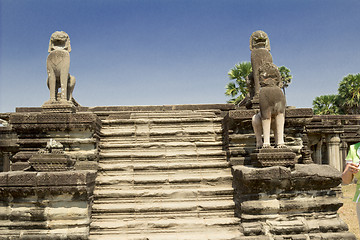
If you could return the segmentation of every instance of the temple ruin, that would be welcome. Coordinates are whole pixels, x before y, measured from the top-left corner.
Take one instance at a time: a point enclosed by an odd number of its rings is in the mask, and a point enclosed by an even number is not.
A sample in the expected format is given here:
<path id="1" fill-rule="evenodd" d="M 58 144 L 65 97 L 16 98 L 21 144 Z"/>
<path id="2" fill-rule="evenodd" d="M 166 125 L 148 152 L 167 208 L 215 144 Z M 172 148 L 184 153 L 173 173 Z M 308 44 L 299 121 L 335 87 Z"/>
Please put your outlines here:
<path id="1" fill-rule="evenodd" d="M 154 240 L 177 239 L 209 240 L 262 239 L 356 239 L 336 212 L 342 205 L 340 183 L 348 146 L 360 141 L 359 124 L 360 116 L 314 116 L 312 109 L 286 107 L 283 135 L 286 149 L 266 148 L 254 155 L 257 141 L 252 125 L 252 117 L 260 112 L 257 97 L 248 99 L 251 104 L 240 106 L 225 104 L 85 107 L 78 105 L 71 95 L 74 82 L 69 72 L 62 76 L 50 78 L 50 100 L 41 107 L 18 108 L 13 113 L 0 113 L 0 216 L 0 239 L 147 239 Z M 66 35 L 60 33 L 53 48 L 67 58 L 69 52 Z M 275 139 L 271 133 L 271 145 Z M 60 84 L 67 84 L 67 90 Z M 252 96 L 256 96 L 257 87 Z"/>

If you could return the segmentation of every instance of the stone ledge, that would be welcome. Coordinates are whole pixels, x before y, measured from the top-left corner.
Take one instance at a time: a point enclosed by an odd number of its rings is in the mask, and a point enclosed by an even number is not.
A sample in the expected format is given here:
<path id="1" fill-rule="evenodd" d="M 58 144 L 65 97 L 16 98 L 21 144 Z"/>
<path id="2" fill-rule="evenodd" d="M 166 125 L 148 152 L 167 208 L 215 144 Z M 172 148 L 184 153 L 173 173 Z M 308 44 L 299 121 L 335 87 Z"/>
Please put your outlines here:
<path id="1" fill-rule="evenodd" d="M 12 113 L 10 116 L 10 122 L 15 132 L 20 131 L 49 131 L 60 130 L 62 131 L 67 130 L 84 129 L 99 130 L 101 126 L 101 121 L 95 114 L 91 113 Z"/>
<path id="2" fill-rule="evenodd" d="M 233 110 L 237 107 L 233 104 L 181 104 L 179 105 L 146 105 L 140 106 L 142 105 L 136 106 L 107 106 L 85 107 L 77 107 L 77 112 L 91 112 L 108 111 L 112 112 L 125 111 L 158 111 L 181 110 L 211 110 L 216 109 L 226 111 Z M 43 108 L 37 107 L 17 107 L 15 111 L 19 113 L 34 112 L 41 112 Z"/>
<path id="3" fill-rule="evenodd" d="M 287 108 L 285 114 L 286 118 L 312 118 L 313 116 L 313 110 L 310 108 L 294 108 L 296 109 Z M 229 117 L 232 119 L 236 120 L 251 119 L 253 116 L 254 115 L 259 112 L 259 109 L 249 109 L 247 110 L 231 110 L 229 113 Z"/>
<path id="4" fill-rule="evenodd" d="M 306 164 L 296 164 L 293 170 L 292 169 L 280 166 L 261 168 L 250 167 L 246 166 L 233 166 L 234 184 L 235 188 L 242 193 L 250 193 L 265 192 L 269 193 L 274 192 L 285 192 L 291 190 L 315 190 L 328 189 L 336 187 L 341 183 L 341 174 L 338 170 L 328 165 Z"/>
<path id="5" fill-rule="evenodd" d="M 49 187 L 56 186 L 85 186 L 89 185 L 94 184 L 96 175 L 96 171 L 90 171 L 81 170 L 77 171 L 50 172 L 32 172 L 16 171 L 6 172 L 0 173 L 0 188 L 13 187 L 38 187 L 45 186 Z"/>

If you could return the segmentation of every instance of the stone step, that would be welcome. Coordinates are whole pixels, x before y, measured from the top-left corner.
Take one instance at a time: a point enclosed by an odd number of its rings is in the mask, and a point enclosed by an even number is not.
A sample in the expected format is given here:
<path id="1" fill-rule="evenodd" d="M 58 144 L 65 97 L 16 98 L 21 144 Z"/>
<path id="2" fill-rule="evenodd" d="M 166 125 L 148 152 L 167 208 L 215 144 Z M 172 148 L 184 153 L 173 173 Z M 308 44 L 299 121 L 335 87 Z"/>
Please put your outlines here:
<path id="1" fill-rule="evenodd" d="M 147 162 L 141 161 L 143 162 L 137 161 L 125 161 L 127 162 L 119 161 L 100 161 L 98 165 L 98 171 L 136 171 L 145 170 L 143 171 L 150 170 L 166 170 L 189 169 L 203 169 L 212 168 L 210 169 L 216 168 L 220 169 L 221 168 L 227 168 L 231 165 L 224 159 L 215 161 L 210 159 L 206 160 L 201 161 L 176 161 L 172 162 L 166 161 L 153 162 L 145 161 Z"/>
<path id="2" fill-rule="evenodd" d="M 233 193 L 234 191 L 232 187 L 224 187 L 219 186 L 215 187 L 214 186 L 208 187 L 205 186 L 201 188 L 195 188 L 179 189 L 175 188 L 169 189 L 127 189 L 105 188 L 101 188 L 95 189 L 94 194 L 94 199 L 119 198 L 129 198 L 127 199 L 136 198 L 163 198 L 174 199 L 185 198 L 185 197 L 190 199 L 202 197 L 217 196 L 228 196 L 233 197 Z"/>
<path id="3" fill-rule="evenodd" d="M 240 219 L 234 217 L 230 217 L 226 218 L 225 217 L 221 218 L 212 218 L 208 219 L 204 218 L 196 218 L 174 219 L 157 219 L 135 220 L 128 219 L 122 220 L 108 219 L 97 222 L 91 224 L 91 229 L 93 233 L 100 232 L 113 232 L 117 231 L 120 233 L 134 234 L 141 232 L 154 233 L 179 232 L 188 232 L 195 229 L 200 230 L 206 230 L 208 231 L 215 228 L 222 228 L 233 227 L 240 224 Z"/>
<path id="4" fill-rule="evenodd" d="M 132 150 L 137 149 L 141 151 L 145 150 L 160 149 L 186 149 L 209 148 L 213 148 L 222 149 L 222 145 L 223 145 L 222 141 L 206 142 L 158 142 L 136 143 L 121 143 L 114 141 L 110 141 L 106 139 L 103 139 L 99 145 L 99 146 L 102 150 L 105 149 L 110 149 L 114 148 L 121 149 L 130 149 Z"/>
<path id="5" fill-rule="evenodd" d="M 181 150 L 173 151 L 156 151 L 152 152 L 140 151 L 120 151 L 116 150 L 110 151 L 103 151 L 99 153 L 100 159 L 109 159 L 107 158 L 116 159 L 125 159 L 129 160 L 142 159 L 148 159 L 149 161 L 153 159 L 170 159 L 174 158 L 178 159 L 187 158 L 192 158 L 195 160 L 198 158 L 226 156 L 226 152 L 222 150 L 208 150 L 200 150 L 194 151 L 196 150 L 188 151 L 190 150 L 179 151 Z"/>
<path id="6" fill-rule="evenodd" d="M 160 197 L 140 197 L 142 198 L 131 197 L 125 198 L 127 197 L 120 198 L 114 197 L 110 197 L 104 198 L 95 196 L 94 203 L 98 205 L 105 204 L 112 204 L 116 205 L 117 204 L 122 206 L 129 205 L 138 205 L 142 204 L 147 205 L 151 205 L 156 204 L 160 206 L 170 206 L 171 204 L 178 205 L 178 203 L 192 202 L 193 203 L 201 201 L 208 202 L 229 201 L 233 201 L 233 195 L 228 194 L 226 195 L 203 195 L 191 196 L 190 194 L 188 198 L 185 193 L 180 190 L 175 194 L 179 195 L 172 195 Z M 174 212 L 170 209 L 167 211 L 161 211 L 161 213 L 166 212 Z M 120 213 L 132 213 L 124 211 Z M 217 211 L 213 209 L 212 211 Z M 211 193 L 206 193 L 209 194 Z"/>
<path id="7" fill-rule="evenodd" d="M 173 110 L 171 111 L 159 111 L 139 112 L 135 112 L 131 113 L 131 118 L 170 118 L 168 117 L 175 118 L 189 118 L 198 117 L 202 118 L 211 117 L 216 117 L 215 113 L 220 113 L 219 111 L 215 110 L 208 111 L 210 110 L 205 111 L 199 110 L 201 111 L 185 110 Z"/>
<path id="8" fill-rule="evenodd" d="M 151 136 L 145 135 L 139 136 L 133 133 L 129 133 L 129 135 L 102 137 L 101 143 L 102 142 L 113 142 L 118 144 L 121 143 L 127 144 L 131 143 L 135 144 L 144 143 L 155 143 L 159 142 L 163 143 L 170 142 L 205 142 L 203 143 L 209 142 L 213 142 L 222 141 L 222 135 L 218 134 L 201 135 L 197 136 L 198 135 L 178 136 L 174 135 L 170 136 Z"/>
<path id="9" fill-rule="evenodd" d="M 248 239 L 254 240 L 256 239 L 260 240 L 264 238 L 259 238 L 247 237 L 243 238 L 240 232 L 237 227 L 233 226 L 232 228 L 227 228 L 221 227 L 217 228 L 213 227 L 208 227 L 204 229 L 195 229 L 181 230 L 174 230 L 171 232 L 152 232 L 142 231 L 140 232 L 133 229 L 134 233 L 126 233 L 115 231 L 103 231 L 99 233 L 95 232 L 90 234 L 90 240 L 94 240 L 98 239 L 103 240 L 103 239 L 110 240 L 165 240 L 225 240 Z"/>
<path id="10" fill-rule="evenodd" d="M 200 212 L 206 212 L 213 211 L 220 212 L 223 210 L 234 210 L 235 206 L 233 199 L 217 199 L 209 198 L 211 199 L 189 200 L 181 199 L 178 201 L 161 201 L 157 202 L 145 201 L 137 201 L 129 203 L 124 203 L 119 200 L 103 203 L 97 203 L 93 205 L 92 212 L 97 213 L 134 213 L 138 214 L 145 213 L 182 212 L 188 211 L 196 214 Z"/>
<path id="11" fill-rule="evenodd" d="M 102 124 L 106 127 L 110 125 L 139 124 L 168 124 L 166 125 L 173 124 L 188 124 L 193 123 L 191 124 L 214 123 L 220 123 L 224 119 L 222 118 L 210 116 L 208 117 L 191 117 L 193 116 L 188 117 L 174 116 L 173 117 L 169 116 L 165 116 L 163 117 L 157 118 L 153 118 L 139 117 L 128 119 L 115 118 L 102 120 Z"/>
<path id="12" fill-rule="evenodd" d="M 149 185 L 156 184 L 154 185 L 163 184 L 176 184 L 193 183 L 212 184 L 216 185 L 217 182 L 226 182 L 230 184 L 232 180 L 231 169 L 216 169 L 213 171 L 206 169 L 206 171 L 181 171 L 179 170 L 171 172 L 170 171 L 166 172 L 161 171 L 145 172 L 140 173 L 124 172 L 120 174 L 116 171 L 99 172 L 96 180 L 96 184 L 105 185 L 119 184 L 136 185 Z"/>
<path id="13" fill-rule="evenodd" d="M 99 164 L 105 164 L 109 165 L 114 164 L 119 164 L 119 171 L 121 171 L 124 169 L 121 169 L 122 165 L 130 165 L 134 166 L 139 165 L 139 166 L 144 164 L 147 165 L 156 167 L 159 163 L 160 167 L 166 164 L 170 164 L 173 168 L 177 168 L 175 164 L 183 164 L 185 169 L 187 165 L 191 165 L 193 164 L 195 168 L 197 164 L 202 164 L 209 163 L 209 166 L 219 164 L 221 165 L 228 161 L 227 160 L 226 156 L 222 155 L 202 156 L 201 155 L 197 156 L 183 156 L 185 155 L 179 156 L 180 155 L 171 157 L 167 156 L 167 158 L 163 157 L 153 158 L 138 158 L 140 157 L 135 158 L 134 156 L 129 158 L 115 158 L 117 157 L 101 158 L 99 160 Z M 123 170 L 129 170 L 128 168 Z"/>
<path id="14" fill-rule="evenodd" d="M 92 218 L 93 222 L 100 221 L 107 221 L 116 219 L 125 220 L 132 220 L 137 219 L 142 221 L 146 221 L 160 219 L 178 219 L 199 218 L 203 218 L 207 219 L 216 218 L 230 218 L 234 217 L 234 209 L 229 209 L 225 210 L 223 209 L 220 211 L 204 211 L 200 212 L 188 211 L 178 211 L 170 212 L 172 211 L 164 212 L 152 212 L 136 213 L 132 212 L 108 213 L 105 214 L 101 213 L 93 213 Z"/>
<path id="15" fill-rule="evenodd" d="M 222 130 L 219 126 L 219 128 L 215 128 L 181 129 L 172 129 L 168 128 L 160 129 L 139 129 L 135 130 L 127 128 L 126 129 L 116 128 L 106 129 L 102 129 L 101 132 L 102 137 L 121 137 L 128 136 L 145 137 L 145 136 L 153 138 L 166 137 L 172 136 L 178 138 L 184 138 L 193 136 L 194 137 L 199 136 L 203 137 L 209 135 L 222 134 Z"/>

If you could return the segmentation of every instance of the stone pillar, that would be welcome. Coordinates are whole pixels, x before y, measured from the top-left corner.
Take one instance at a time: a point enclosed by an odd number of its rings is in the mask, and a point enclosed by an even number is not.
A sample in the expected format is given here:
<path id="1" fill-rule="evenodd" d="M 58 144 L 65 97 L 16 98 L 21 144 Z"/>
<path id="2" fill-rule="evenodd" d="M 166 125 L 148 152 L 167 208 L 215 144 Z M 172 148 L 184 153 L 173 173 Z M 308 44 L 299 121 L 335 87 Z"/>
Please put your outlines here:
<path id="1" fill-rule="evenodd" d="M 345 167 L 346 163 L 346 159 L 345 161 L 347 155 L 348 147 L 348 146 L 347 142 L 343 141 L 340 146 L 341 162 L 342 170 L 340 171 L 343 171 Z"/>
<path id="2" fill-rule="evenodd" d="M 329 165 L 335 168 L 340 171 L 342 170 L 342 163 L 340 151 L 340 139 L 339 134 L 329 134 L 326 139 L 328 147 L 327 152 L 328 161 Z"/>
<path id="3" fill-rule="evenodd" d="M 321 140 L 317 143 L 314 155 L 314 161 L 316 164 L 320 164 L 321 166 L 322 162 L 322 149 L 323 141 Z"/>

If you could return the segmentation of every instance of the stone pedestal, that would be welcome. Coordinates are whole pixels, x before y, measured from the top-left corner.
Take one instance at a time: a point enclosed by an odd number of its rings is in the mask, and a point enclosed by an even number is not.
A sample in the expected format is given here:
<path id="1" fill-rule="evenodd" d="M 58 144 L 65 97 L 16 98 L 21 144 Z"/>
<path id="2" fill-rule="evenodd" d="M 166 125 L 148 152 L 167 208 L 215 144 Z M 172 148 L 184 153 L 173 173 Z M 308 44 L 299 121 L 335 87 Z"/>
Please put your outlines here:
<path id="1" fill-rule="evenodd" d="M 282 148 L 264 148 L 262 149 L 256 149 L 251 155 L 252 165 L 258 167 L 282 166 L 294 166 L 295 164 L 295 158 L 296 154 L 291 151 L 290 149 Z"/>
<path id="2" fill-rule="evenodd" d="M 74 113 L 76 112 L 76 108 L 74 104 L 70 101 L 55 101 L 53 102 L 47 102 L 42 105 L 42 110 L 43 112 L 58 113 Z"/>
<path id="3" fill-rule="evenodd" d="M 242 221 L 240 229 L 245 236 L 252 236 L 257 239 L 356 239 L 355 235 L 349 232 L 346 224 L 342 221 L 337 213 L 338 209 L 342 206 L 342 201 L 338 198 L 341 190 L 338 186 L 341 182 L 341 173 L 334 168 L 327 165 L 306 164 L 296 164 L 293 170 L 282 166 L 263 168 L 258 168 L 242 166 L 233 166 L 234 180 L 233 184 L 235 191 L 234 197 L 236 208 L 236 214 Z"/>
<path id="4" fill-rule="evenodd" d="M 64 172 L 14 172 L 0 173 L 0 217 L 1 221 L 0 236 L 1 239 L 88 239 L 91 220 L 91 206 L 96 175 L 96 171 L 68 171 Z"/>
<path id="5" fill-rule="evenodd" d="M 257 109 L 239 109 L 235 110 L 229 110 L 229 117 L 228 125 L 229 133 L 229 161 L 234 165 L 248 165 L 252 164 L 250 155 L 256 148 L 256 140 L 252 125 L 252 117 L 260 111 Z M 312 109 L 308 108 L 286 108 L 285 121 L 284 137 L 286 147 L 296 154 L 295 159 L 295 163 L 307 163 L 311 162 L 309 150 L 308 146 L 304 146 L 305 141 L 303 137 L 307 134 L 305 126 L 312 121 L 313 114 Z"/>
<path id="6" fill-rule="evenodd" d="M 30 112 L 28 113 L 14 113 L 10 115 L 10 123 L 14 132 L 18 135 L 19 150 L 12 159 L 11 170 L 22 170 L 29 167 L 28 161 L 32 155 L 37 154 L 39 150 L 45 148 L 50 139 L 53 139 L 60 143 L 64 146 L 64 154 L 76 160 L 75 170 L 93 170 L 97 169 L 98 151 L 99 133 L 101 126 L 101 121 L 94 113 L 62 113 L 40 112 Z"/>

